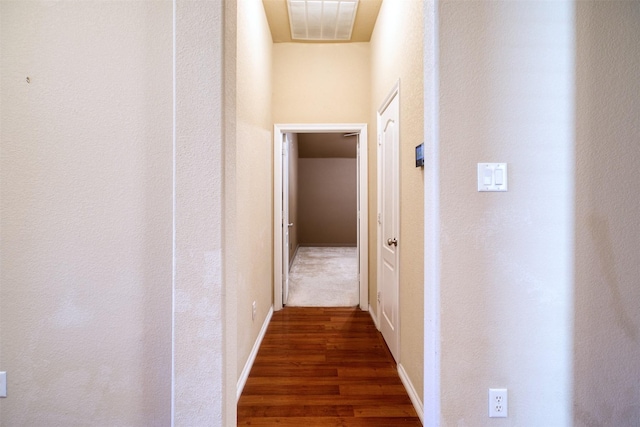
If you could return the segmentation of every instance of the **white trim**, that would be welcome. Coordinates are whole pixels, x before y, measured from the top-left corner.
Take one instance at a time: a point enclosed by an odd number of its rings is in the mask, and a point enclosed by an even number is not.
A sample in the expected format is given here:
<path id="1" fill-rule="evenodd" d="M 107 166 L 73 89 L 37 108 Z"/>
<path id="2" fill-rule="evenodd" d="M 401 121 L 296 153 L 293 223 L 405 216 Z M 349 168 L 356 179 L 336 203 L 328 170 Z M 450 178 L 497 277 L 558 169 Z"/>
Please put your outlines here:
<path id="1" fill-rule="evenodd" d="M 399 363 L 397 366 L 398 373 L 401 380 L 406 390 L 420 420 L 424 424 L 424 411 L 423 404 L 420 400 L 419 396 L 415 388 L 409 378 L 403 366 Z"/>
<path id="2" fill-rule="evenodd" d="M 274 265 L 274 280 L 273 284 L 274 290 L 274 301 L 273 308 L 275 312 L 283 308 L 282 301 L 283 295 L 282 282 L 283 278 L 282 263 L 283 245 L 281 229 L 283 225 L 282 220 L 282 199 L 279 195 L 283 185 L 282 172 L 282 151 L 283 131 L 279 129 L 275 124 L 273 136 L 274 137 L 273 152 L 273 186 L 272 190 L 273 194 L 273 210 L 273 237 L 274 251 L 273 255 Z"/>
<path id="3" fill-rule="evenodd" d="M 397 80 L 396 82 L 387 96 L 377 111 L 379 113 L 377 114 L 382 114 L 392 101 L 393 100 L 395 96 L 399 96 L 400 94 L 400 80 Z"/>
<path id="4" fill-rule="evenodd" d="M 238 402 L 250 373 L 252 367 L 254 363 L 261 344 L 266 332 L 274 311 L 272 306 L 269 311 L 263 324 L 256 340 L 250 353 L 247 361 L 238 380 L 237 385 L 237 393 L 236 398 Z"/>
<path id="5" fill-rule="evenodd" d="M 426 405 L 425 411 L 426 417 L 422 424 L 429 427 L 441 427 L 441 378 L 440 283 L 440 202 L 439 105 L 439 76 L 438 5 L 437 0 L 424 2 L 424 48 L 423 55 L 424 89 L 424 134 L 425 142 L 424 199 L 424 367 L 424 387 L 423 398 Z"/>
<path id="6" fill-rule="evenodd" d="M 377 316 L 374 312 L 372 307 L 370 304 L 368 310 L 371 317 L 377 330 L 378 330 L 379 332 L 380 328 Z"/>
<path id="7" fill-rule="evenodd" d="M 359 274 L 360 308 L 365 311 L 369 307 L 368 252 L 368 145 L 367 123 L 339 123 L 337 124 L 274 124 L 273 138 L 274 142 L 273 149 L 273 199 L 274 219 L 273 224 L 274 252 L 273 256 L 274 262 L 274 311 L 282 310 L 282 234 L 279 230 L 282 226 L 282 202 L 278 189 L 282 189 L 282 159 L 281 142 L 283 133 L 359 133 L 359 149 L 358 162 L 359 172 L 358 205 L 360 209 L 359 216 L 358 249 L 360 256 Z"/>
<path id="8" fill-rule="evenodd" d="M 171 285 L 172 285 L 171 335 L 171 401 L 170 405 L 171 421 L 171 427 L 175 426 L 175 419 L 176 395 L 175 391 L 176 385 L 176 318 L 175 314 L 176 300 L 176 240 L 177 174 L 176 162 L 177 156 L 177 53 L 177 0 L 173 0 L 172 3 L 172 261 L 171 265 L 172 273 Z"/>

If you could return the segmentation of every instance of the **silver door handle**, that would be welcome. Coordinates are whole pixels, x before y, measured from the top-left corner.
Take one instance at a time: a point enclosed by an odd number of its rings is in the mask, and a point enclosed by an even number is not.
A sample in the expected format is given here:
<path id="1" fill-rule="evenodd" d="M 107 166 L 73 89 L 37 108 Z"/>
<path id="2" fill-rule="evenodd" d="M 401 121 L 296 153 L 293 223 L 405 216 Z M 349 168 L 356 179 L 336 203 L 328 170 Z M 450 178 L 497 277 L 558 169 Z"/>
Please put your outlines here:
<path id="1" fill-rule="evenodd" d="M 387 245 L 390 246 L 397 246 L 398 242 L 396 238 L 389 238 L 387 241 Z"/>
<path id="2" fill-rule="evenodd" d="M 290 223 L 289 222 L 288 227 L 292 227 L 294 224 L 295 223 Z"/>

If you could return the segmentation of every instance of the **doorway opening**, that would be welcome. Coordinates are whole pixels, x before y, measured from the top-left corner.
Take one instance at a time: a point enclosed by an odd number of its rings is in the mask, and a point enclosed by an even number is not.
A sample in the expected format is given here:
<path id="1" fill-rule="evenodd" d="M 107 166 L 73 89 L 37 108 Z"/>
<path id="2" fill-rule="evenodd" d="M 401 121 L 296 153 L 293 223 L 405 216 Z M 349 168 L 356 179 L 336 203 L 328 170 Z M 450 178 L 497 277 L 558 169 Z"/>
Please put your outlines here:
<path id="1" fill-rule="evenodd" d="M 358 287 L 357 292 L 358 306 L 364 310 L 368 310 L 369 302 L 368 297 L 368 223 L 367 186 L 368 182 L 367 173 L 367 124 L 275 124 L 274 129 L 274 271 L 274 310 L 280 310 L 287 301 L 289 285 L 289 264 L 294 254 L 289 246 L 290 230 L 293 226 L 288 216 L 289 208 L 289 169 L 288 160 L 291 134 L 349 134 L 356 138 L 356 192 L 356 217 L 357 223 L 356 227 L 357 277 Z"/>

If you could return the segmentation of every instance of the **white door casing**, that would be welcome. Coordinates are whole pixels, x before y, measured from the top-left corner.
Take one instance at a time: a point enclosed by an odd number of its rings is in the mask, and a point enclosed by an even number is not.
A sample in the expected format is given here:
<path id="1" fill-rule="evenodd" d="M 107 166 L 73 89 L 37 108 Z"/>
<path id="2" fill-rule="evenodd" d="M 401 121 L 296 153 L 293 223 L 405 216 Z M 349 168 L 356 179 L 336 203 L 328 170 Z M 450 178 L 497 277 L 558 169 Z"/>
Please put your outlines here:
<path id="1" fill-rule="evenodd" d="M 399 82 L 393 89 L 378 111 L 377 119 L 378 145 L 378 250 L 378 318 L 381 332 L 396 362 L 400 361 L 399 296 L 399 252 L 400 248 L 399 221 Z"/>
<path id="2" fill-rule="evenodd" d="M 274 178 L 273 183 L 274 223 L 274 294 L 273 307 L 275 311 L 283 309 L 283 276 L 285 268 L 283 263 L 284 247 L 286 248 L 284 233 L 279 231 L 283 228 L 283 193 L 289 190 L 283 187 L 283 162 L 285 158 L 283 154 L 283 135 L 287 133 L 359 133 L 358 142 L 358 197 L 358 255 L 359 305 L 362 310 L 369 310 L 368 255 L 368 177 L 367 158 L 368 148 L 367 124 L 359 123 L 342 123 L 340 124 L 274 124 Z"/>

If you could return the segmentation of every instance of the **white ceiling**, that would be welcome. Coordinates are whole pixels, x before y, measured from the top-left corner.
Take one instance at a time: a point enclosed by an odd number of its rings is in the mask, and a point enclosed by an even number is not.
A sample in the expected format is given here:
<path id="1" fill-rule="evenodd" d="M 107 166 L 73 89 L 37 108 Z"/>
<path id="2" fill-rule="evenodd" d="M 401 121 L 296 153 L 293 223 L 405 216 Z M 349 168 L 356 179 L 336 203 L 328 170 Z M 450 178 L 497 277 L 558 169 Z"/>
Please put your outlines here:
<path id="1" fill-rule="evenodd" d="M 302 42 L 309 43 L 328 42 L 323 40 L 317 41 L 304 41 L 292 40 L 287 7 L 287 0 L 262 0 L 274 43 L 289 42 Z M 382 0 L 359 0 L 352 36 L 347 42 L 369 42 L 378 14 Z M 332 43 L 341 41 L 329 41 Z"/>

